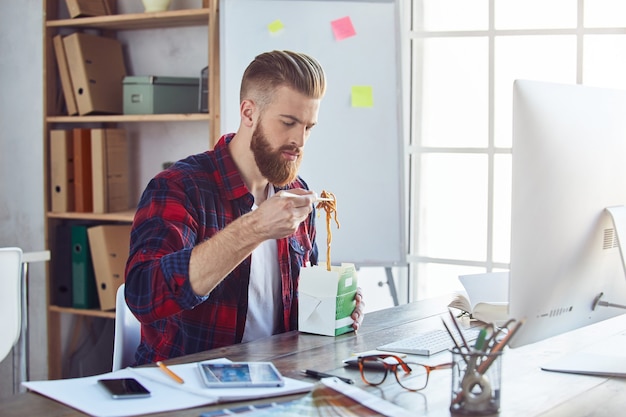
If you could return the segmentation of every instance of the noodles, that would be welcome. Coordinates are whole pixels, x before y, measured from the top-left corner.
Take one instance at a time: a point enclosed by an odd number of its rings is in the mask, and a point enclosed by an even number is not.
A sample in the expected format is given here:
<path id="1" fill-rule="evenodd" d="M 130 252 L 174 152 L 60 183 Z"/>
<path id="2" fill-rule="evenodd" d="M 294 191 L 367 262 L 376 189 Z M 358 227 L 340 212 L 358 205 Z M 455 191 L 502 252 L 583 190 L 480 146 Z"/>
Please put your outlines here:
<path id="1" fill-rule="evenodd" d="M 340 224 L 337 218 L 337 201 L 335 196 L 333 193 L 322 190 L 320 197 L 323 198 L 329 198 L 333 201 L 319 201 L 316 207 L 318 209 L 323 208 L 326 212 L 327 245 L 327 260 L 326 258 L 327 271 L 331 271 L 331 255 L 330 257 L 332 236 L 331 227 L 331 215 L 333 215 L 336 224 L 338 229 L 340 228 Z"/>

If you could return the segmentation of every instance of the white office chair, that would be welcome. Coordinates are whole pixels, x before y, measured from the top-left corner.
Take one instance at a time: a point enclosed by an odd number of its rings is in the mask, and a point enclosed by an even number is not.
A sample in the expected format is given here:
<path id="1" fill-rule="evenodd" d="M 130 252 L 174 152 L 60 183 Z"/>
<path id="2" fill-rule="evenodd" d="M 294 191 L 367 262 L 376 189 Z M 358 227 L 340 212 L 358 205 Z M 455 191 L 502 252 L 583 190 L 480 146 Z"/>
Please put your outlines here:
<path id="1" fill-rule="evenodd" d="M 22 325 L 22 316 L 21 312 L 22 306 L 22 294 L 21 290 L 22 284 L 22 249 L 15 247 L 9 247 L 5 248 L 0 248 L 0 282 L 2 286 L 0 293 L 0 361 L 4 360 L 10 352 L 20 337 Z"/>
<path id="2" fill-rule="evenodd" d="M 113 360 L 112 371 L 114 371 L 128 367 L 134 362 L 134 357 L 137 347 L 140 342 L 141 328 L 140 323 L 132 313 L 128 307 L 125 300 L 124 291 L 125 283 L 118 288 L 116 295 L 116 312 L 114 338 Z"/>

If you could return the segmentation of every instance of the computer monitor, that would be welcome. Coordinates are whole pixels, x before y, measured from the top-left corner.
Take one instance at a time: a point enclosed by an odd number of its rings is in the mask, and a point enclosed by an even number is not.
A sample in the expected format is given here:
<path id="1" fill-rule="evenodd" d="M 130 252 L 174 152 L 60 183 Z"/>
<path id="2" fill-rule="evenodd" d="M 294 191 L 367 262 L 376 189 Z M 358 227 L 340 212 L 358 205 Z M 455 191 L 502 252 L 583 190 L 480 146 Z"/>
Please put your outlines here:
<path id="1" fill-rule="evenodd" d="M 606 302 L 626 305 L 626 277 L 617 237 L 623 227 L 624 219 L 616 230 L 611 214 L 605 208 L 614 207 L 618 217 L 624 217 L 626 200 L 626 92 L 599 88 L 523 80 L 514 82 L 513 107 L 511 242 L 509 297 L 509 313 L 512 318 L 527 320 L 510 341 L 510 347 L 518 347 L 625 313 L 624 308 L 603 306 Z M 626 243 L 625 231 L 618 236 Z"/>

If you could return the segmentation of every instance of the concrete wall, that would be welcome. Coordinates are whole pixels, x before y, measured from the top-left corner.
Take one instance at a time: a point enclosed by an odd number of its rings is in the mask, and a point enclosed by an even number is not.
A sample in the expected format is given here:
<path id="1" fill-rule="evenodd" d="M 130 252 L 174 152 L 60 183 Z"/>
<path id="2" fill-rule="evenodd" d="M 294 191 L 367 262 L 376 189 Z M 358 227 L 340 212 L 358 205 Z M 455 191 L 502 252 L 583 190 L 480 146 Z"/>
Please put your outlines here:
<path id="1" fill-rule="evenodd" d="M 43 126 L 43 106 L 42 99 L 43 25 L 42 0 L 21 0 L 17 1 L 2 1 L 0 8 L 0 246 L 19 246 L 26 252 L 43 250 L 45 246 L 44 237 Z M 33 264 L 30 269 L 30 313 L 30 379 L 47 378 L 45 292 L 45 270 L 43 264 Z M 14 365 L 20 359 L 10 354 L 0 365 L 0 399 L 13 394 Z"/>

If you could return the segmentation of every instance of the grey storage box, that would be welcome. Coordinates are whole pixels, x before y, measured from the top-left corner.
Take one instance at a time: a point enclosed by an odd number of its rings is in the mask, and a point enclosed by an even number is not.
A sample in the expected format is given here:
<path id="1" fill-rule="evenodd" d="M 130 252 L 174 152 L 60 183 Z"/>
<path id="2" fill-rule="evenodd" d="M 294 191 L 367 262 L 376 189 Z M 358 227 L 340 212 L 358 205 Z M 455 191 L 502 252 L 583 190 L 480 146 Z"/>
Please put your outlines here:
<path id="1" fill-rule="evenodd" d="M 189 77 L 143 76 L 126 76 L 123 81 L 123 94 L 124 98 L 123 107 L 124 114 L 152 114 L 175 113 L 198 113 L 198 100 L 199 78 Z"/>

